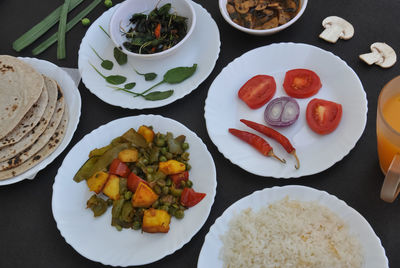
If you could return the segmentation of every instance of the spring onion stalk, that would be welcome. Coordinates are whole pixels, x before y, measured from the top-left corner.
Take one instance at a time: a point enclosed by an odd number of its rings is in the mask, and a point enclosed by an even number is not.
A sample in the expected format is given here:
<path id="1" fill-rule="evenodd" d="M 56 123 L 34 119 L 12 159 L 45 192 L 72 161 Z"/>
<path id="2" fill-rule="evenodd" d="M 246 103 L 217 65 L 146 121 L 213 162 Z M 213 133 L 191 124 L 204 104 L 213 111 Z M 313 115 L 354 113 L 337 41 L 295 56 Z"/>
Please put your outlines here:
<path id="1" fill-rule="evenodd" d="M 35 41 L 52 27 L 59 21 L 61 10 L 63 5 L 56 9 L 41 21 L 13 42 L 13 49 L 18 52 L 31 44 Z M 71 0 L 71 3 L 69 7 L 68 11 L 71 11 L 81 3 L 84 1 L 82 0 Z"/>
<path id="2" fill-rule="evenodd" d="M 66 24 L 66 33 L 70 30 L 85 17 L 99 4 L 101 3 L 101 0 L 94 0 L 90 5 L 83 10 Z M 46 40 L 44 41 L 38 46 L 32 50 L 33 55 L 37 55 L 41 53 L 57 41 L 57 34 L 54 34 Z"/>
<path id="3" fill-rule="evenodd" d="M 66 29 L 68 10 L 68 8 L 71 0 L 65 0 L 64 4 L 61 10 L 60 16 L 59 25 L 57 36 L 58 41 L 57 52 L 57 59 L 65 59 L 66 57 L 65 39 Z"/>

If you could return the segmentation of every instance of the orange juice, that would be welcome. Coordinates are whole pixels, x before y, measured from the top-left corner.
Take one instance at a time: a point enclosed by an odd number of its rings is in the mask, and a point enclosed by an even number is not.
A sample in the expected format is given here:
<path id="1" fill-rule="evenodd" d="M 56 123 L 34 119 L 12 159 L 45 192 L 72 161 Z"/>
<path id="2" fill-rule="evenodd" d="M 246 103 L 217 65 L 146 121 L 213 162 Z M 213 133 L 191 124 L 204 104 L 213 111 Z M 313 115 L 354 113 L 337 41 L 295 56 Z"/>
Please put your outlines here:
<path id="1" fill-rule="evenodd" d="M 400 154 L 400 93 L 387 97 L 384 101 L 380 100 L 379 106 L 381 105 L 380 110 L 378 107 L 378 117 L 384 117 L 377 121 L 377 131 L 378 151 L 381 170 L 386 174 L 389 167 L 395 154 L 398 153 Z"/>

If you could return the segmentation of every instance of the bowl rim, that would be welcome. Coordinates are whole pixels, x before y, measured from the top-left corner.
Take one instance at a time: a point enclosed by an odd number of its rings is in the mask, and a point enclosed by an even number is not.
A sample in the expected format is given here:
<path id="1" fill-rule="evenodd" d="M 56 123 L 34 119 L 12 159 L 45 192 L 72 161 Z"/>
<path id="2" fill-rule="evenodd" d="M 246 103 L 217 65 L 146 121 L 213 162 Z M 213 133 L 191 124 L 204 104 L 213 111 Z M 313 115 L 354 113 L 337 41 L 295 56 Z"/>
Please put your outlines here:
<path id="1" fill-rule="evenodd" d="M 237 29 L 250 34 L 254 34 L 258 35 L 278 32 L 288 27 L 298 20 L 301 17 L 305 10 L 308 3 L 308 0 L 300 0 L 301 2 L 301 7 L 298 13 L 288 22 L 282 25 L 270 29 L 258 30 L 247 28 L 233 22 L 228 13 L 226 7 L 227 0 L 219 0 L 219 6 L 220 12 L 225 20 L 227 22 L 232 26 Z"/>
<path id="2" fill-rule="evenodd" d="M 194 30 L 196 23 L 196 13 L 193 6 L 189 0 L 178 0 L 186 4 L 190 11 L 192 19 L 192 23 L 185 36 L 182 40 L 172 47 L 164 51 L 156 53 L 150 54 L 140 54 L 132 52 L 126 49 L 123 45 L 118 43 L 115 39 L 114 33 L 111 29 L 111 25 L 117 22 L 117 15 L 119 11 L 128 6 L 133 2 L 139 0 L 127 0 L 122 2 L 114 12 L 110 20 L 109 27 L 110 38 L 117 48 L 121 48 L 122 51 L 129 56 L 144 59 L 153 59 L 160 58 L 166 56 L 174 51 L 189 39 L 190 36 Z"/>

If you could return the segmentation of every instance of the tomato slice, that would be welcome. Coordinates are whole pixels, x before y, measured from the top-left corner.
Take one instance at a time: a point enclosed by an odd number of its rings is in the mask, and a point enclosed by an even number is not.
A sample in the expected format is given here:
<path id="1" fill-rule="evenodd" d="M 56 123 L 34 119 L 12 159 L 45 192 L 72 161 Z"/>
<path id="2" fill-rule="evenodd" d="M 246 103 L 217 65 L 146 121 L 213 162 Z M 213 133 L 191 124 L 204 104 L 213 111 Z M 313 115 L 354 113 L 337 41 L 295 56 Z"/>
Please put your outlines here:
<path id="1" fill-rule="evenodd" d="M 185 187 L 182 192 L 180 199 L 180 202 L 183 206 L 188 207 L 192 207 L 199 203 L 206 195 L 207 194 L 203 193 L 196 192 L 191 188 L 189 188 Z"/>
<path id="2" fill-rule="evenodd" d="M 320 79 L 316 73 L 310 70 L 306 69 L 294 69 L 287 72 L 286 73 L 283 86 L 285 90 L 288 95 L 294 98 L 307 98 L 312 96 L 316 94 L 322 86 Z"/>
<path id="3" fill-rule="evenodd" d="M 129 168 L 125 163 L 121 161 L 117 158 L 115 158 L 112 162 L 109 169 L 109 173 L 112 174 L 117 175 L 121 177 L 127 178 L 130 173 L 130 169 Z"/>
<path id="4" fill-rule="evenodd" d="M 188 181 L 189 175 L 188 171 L 184 171 L 176 174 L 169 175 L 175 186 L 175 188 L 181 188 L 181 181 Z"/>
<path id="5" fill-rule="evenodd" d="M 306 114 L 306 119 L 309 126 L 313 131 L 321 135 L 328 134 L 335 130 L 339 124 L 342 116 L 342 105 L 334 102 L 315 98 L 310 101 L 307 107 Z"/>
<path id="6" fill-rule="evenodd" d="M 127 187 L 131 192 L 135 193 L 138 186 L 140 182 L 142 182 L 148 185 L 147 181 L 144 180 L 135 174 L 136 173 L 131 172 L 128 177 L 127 182 Z"/>
<path id="7" fill-rule="evenodd" d="M 238 92 L 238 97 L 244 101 L 251 109 L 255 109 L 259 108 L 269 101 L 274 95 L 276 91 L 276 84 L 274 79 L 272 76 L 264 75 L 258 75 L 253 77 L 249 80 L 242 86 Z"/>

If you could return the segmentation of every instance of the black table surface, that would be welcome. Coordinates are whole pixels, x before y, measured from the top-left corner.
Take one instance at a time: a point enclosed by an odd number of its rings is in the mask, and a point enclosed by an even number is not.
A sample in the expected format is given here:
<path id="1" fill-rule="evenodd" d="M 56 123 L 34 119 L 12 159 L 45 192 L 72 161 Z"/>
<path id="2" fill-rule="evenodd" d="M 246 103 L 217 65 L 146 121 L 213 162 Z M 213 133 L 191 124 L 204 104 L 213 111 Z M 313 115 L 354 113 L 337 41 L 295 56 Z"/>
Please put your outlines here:
<path id="1" fill-rule="evenodd" d="M 375 1 L 338 0 L 332 1 L 310 0 L 302 17 L 294 24 L 282 32 L 269 36 L 253 36 L 240 32 L 226 23 L 219 12 L 217 0 L 195 0 L 209 12 L 219 27 L 221 42 L 221 49 L 215 68 L 207 79 L 192 93 L 166 106 L 154 109 L 132 110 L 115 107 L 105 103 L 89 92 L 82 83 L 78 86 L 83 101 L 80 122 L 70 144 L 56 160 L 39 172 L 34 180 L 25 180 L 15 184 L 0 187 L 0 267 L 100 267 L 104 265 L 84 258 L 65 242 L 56 226 L 51 209 L 52 187 L 57 171 L 66 155 L 73 146 L 87 134 L 101 125 L 122 117 L 144 114 L 157 114 L 177 120 L 196 133 L 203 140 L 214 159 L 217 172 L 217 192 L 211 212 L 205 224 L 189 242 L 173 254 L 143 267 L 196 267 L 198 258 L 205 236 L 211 226 L 224 210 L 237 200 L 258 190 L 270 187 L 296 184 L 312 187 L 333 194 L 363 215 L 381 240 L 391 267 L 400 267 L 400 233 L 398 229 L 400 222 L 400 204 L 398 200 L 391 204 L 383 202 L 379 197 L 383 176 L 379 168 L 376 145 L 376 116 L 377 98 L 382 87 L 391 79 L 399 74 L 399 63 L 389 69 L 383 69 L 377 66 L 369 66 L 358 59 L 358 55 L 369 52 L 369 46 L 376 41 L 389 43 L 399 54 L 400 50 L 400 31 L 398 14 L 400 10 L 400 1 L 386 0 Z M 226 65 L 244 53 L 254 48 L 280 42 L 290 42 L 311 44 L 331 52 L 343 59 L 358 75 L 366 91 L 368 102 L 367 124 L 364 133 L 356 145 L 347 156 L 330 168 L 318 174 L 295 179 L 277 179 L 253 175 L 234 165 L 219 152 L 208 135 L 203 114 L 205 101 L 211 83 Z M 62 4 L 62 0 L 44 0 L 38 1 L 14 0 L 12 1 L 0 1 L 0 54 L 32 57 L 31 46 L 19 53 L 12 50 L 12 42 L 57 7 Z M 322 29 L 321 23 L 324 18 L 331 15 L 341 16 L 351 22 L 355 29 L 355 36 L 348 41 L 340 40 L 334 45 L 317 38 Z M 37 57 L 64 67 L 77 67 L 79 45 L 87 29 L 78 23 L 67 35 L 67 59 L 60 61 L 56 59 L 56 45 Z M 93 21 L 107 9 L 100 4 L 88 17 Z M 76 11 L 80 10 L 91 1 L 87 0 Z M 55 26 L 50 33 L 57 31 Z M 43 37 L 33 45 L 39 44 Z M 110 248 L 114 245 L 103 245 Z"/>

